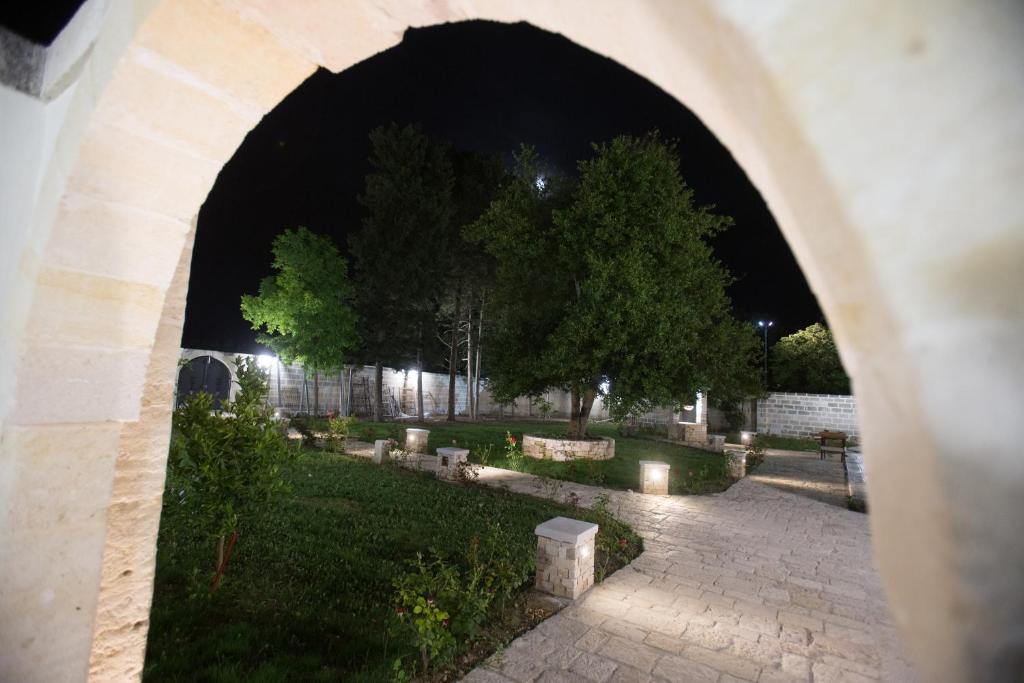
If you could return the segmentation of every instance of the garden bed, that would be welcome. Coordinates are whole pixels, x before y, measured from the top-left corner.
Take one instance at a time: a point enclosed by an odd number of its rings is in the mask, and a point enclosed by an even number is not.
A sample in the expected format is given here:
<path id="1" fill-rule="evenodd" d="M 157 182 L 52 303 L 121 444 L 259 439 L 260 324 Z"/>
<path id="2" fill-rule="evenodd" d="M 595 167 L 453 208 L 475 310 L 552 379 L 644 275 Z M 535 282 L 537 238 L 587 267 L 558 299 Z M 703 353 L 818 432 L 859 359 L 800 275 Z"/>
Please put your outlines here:
<path id="1" fill-rule="evenodd" d="M 525 434 L 522 440 L 523 453 L 528 457 L 541 460 L 551 460 L 557 462 L 562 462 L 576 459 L 597 460 L 605 460 L 615 457 L 615 440 L 609 437 L 596 437 L 588 439 L 569 439 L 565 437 L 553 437 Z"/>
<path id="2" fill-rule="evenodd" d="M 655 460 L 670 463 L 669 492 L 673 494 L 698 494 L 719 492 L 728 488 L 734 481 L 728 474 L 725 459 L 722 455 L 646 437 L 624 437 L 618 434 L 618 425 L 607 423 L 589 425 L 588 432 L 595 437 L 607 436 L 616 438 L 615 457 L 607 460 L 574 460 L 559 462 L 524 457 L 508 458 L 507 435 L 513 435 L 521 443 L 523 434 L 541 434 L 552 437 L 558 436 L 555 424 L 548 422 L 445 422 L 439 421 L 413 425 L 430 430 L 428 452 L 433 454 L 437 447 L 454 446 L 471 449 L 470 462 L 508 469 L 517 469 L 540 476 L 621 490 L 639 490 L 640 460 Z M 407 425 L 390 422 L 375 423 L 359 421 L 353 429 L 353 437 L 369 442 L 382 438 L 393 438 L 402 443 Z"/>
<path id="3" fill-rule="evenodd" d="M 308 451 L 282 473 L 292 485 L 291 493 L 244 523 L 221 588 L 210 597 L 207 575 L 193 576 L 190 568 L 212 556 L 212 548 L 192 534 L 190 522 L 167 496 L 159 536 L 156 578 L 144 678 L 151 681 L 354 680 L 393 680 L 395 660 L 408 669 L 420 658 L 397 614 L 393 579 L 411 573 L 408 562 L 435 549 L 463 573 L 468 551 L 492 533 L 500 534 L 510 562 L 507 569 L 518 587 L 503 604 L 495 604 L 473 637 L 459 638 L 455 650 L 436 668 L 428 680 L 451 680 L 554 611 L 552 603 L 531 590 L 536 552 L 535 525 L 558 515 L 598 522 L 598 574 L 613 572 L 641 552 L 643 542 L 627 527 L 604 514 L 498 490 L 439 482 L 425 475 L 322 452 Z"/>

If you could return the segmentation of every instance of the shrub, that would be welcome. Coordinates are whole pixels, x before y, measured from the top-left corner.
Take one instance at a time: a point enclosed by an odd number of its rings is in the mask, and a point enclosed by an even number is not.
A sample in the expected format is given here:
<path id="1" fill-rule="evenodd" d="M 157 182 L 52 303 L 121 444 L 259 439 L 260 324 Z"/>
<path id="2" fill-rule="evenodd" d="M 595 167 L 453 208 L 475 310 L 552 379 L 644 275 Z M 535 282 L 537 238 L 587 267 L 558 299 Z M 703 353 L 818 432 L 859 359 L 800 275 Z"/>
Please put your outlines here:
<path id="1" fill-rule="evenodd" d="M 420 654 L 420 673 L 426 673 L 433 662 L 444 661 L 450 657 L 458 643 L 476 638 L 493 606 L 502 606 L 529 577 L 529 568 L 522 563 L 516 563 L 510 553 L 515 544 L 504 528 L 493 522 L 483 539 L 474 535 L 459 564 L 454 563 L 436 551 L 431 551 L 432 559 L 426 562 L 421 553 L 407 563 L 412 570 L 392 581 L 396 590 L 395 610 L 399 631 L 408 636 Z"/>
<path id="2" fill-rule="evenodd" d="M 212 412 L 213 397 L 206 393 L 191 394 L 174 414 L 167 483 L 167 502 L 186 507 L 193 530 L 217 541 L 218 554 L 211 592 L 218 587 L 245 517 L 257 507 L 266 503 L 286 490 L 286 485 L 280 475 L 280 466 L 291 456 L 287 441 L 274 424 L 271 409 L 266 405 L 267 375 L 252 359 L 237 357 L 236 362 L 240 388 L 234 401 L 224 402 L 222 415 Z M 225 537 L 230 538 L 225 549 Z"/>
<path id="3" fill-rule="evenodd" d="M 346 444 L 356 420 L 354 417 L 339 417 L 329 418 L 328 425 L 328 441 L 330 450 L 339 453 L 344 453 Z"/>

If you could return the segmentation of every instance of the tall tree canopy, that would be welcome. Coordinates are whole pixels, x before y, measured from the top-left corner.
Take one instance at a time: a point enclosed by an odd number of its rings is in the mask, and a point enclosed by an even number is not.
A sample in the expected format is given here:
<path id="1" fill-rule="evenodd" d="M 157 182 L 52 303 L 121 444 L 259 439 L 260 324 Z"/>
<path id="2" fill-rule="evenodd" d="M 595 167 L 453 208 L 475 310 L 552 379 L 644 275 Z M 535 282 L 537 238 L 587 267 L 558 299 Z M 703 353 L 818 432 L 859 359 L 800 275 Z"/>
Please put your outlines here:
<path id="1" fill-rule="evenodd" d="M 725 288 L 731 277 L 714 257 L 706 241 L 732 221 L 693 204 L 693 194 L 679 174 L 675 149 L 653 134 L 642 138 L 624 136 L 594 147 L 595 157 L 579 164 L 579 182 L 574 187 L 561 178 L 541 175 L 535 154 L 527 148 L 518 156 L 518 173 L 472 230 L 498 262 L 494 288 L 496 330 L 488 368 L 493 391 L 502 399 L 558 387 L 571 391 L 570 437 L 583 437 L 594 397 L 605 392 L 615 415 L 621 416 L 660 403 L 677 402 L 699 390 L 756 385 L 756 338 L 752 329 L 733 320 Z"/>
<path id="2" fill-rule="evenodd" d="M 447 263 L 443 257 L 450 249 L 454 175 L 447 147 L 432 141 L 416 126 L 392 124 L 371 131 L 371 172 L 367 175 L 365 192 L 359 198 L 366 211 L 362 229 L 351 235 L 349 241 L 358 289 L 357 305 L 361 320 L 361 357 L 377 367 L 375 419 L 382 418 L 381 369 L 384 363 L 402 364 L 414 358 L 419 366 L 427 346 L 435 339 L 434 328 Z M 422 416 L 422 390 L 417 390 L 419 410 Z"/>
<path id="3" fill-rule="evenodd" d="M 806 328 L 783 338 L 774 344 L 771 350 L 772 385 L 779 390 L 808 393 L 850 394 L 850 381 L 843 367 L 830 330 L 820 323 L 814 323 Z"/>
<path id="4" fill-rule="evenodd" d="M 345 357 L 356 345 L 356 314 L 352 306 L 353 288 L 348 278 L 346 262 L 329 238 L 315 234 L 303 226 L 295 230 L 286 230 L 275 238 L 272 249 L 274 274 L 261 282 L 258 296 L 244 295 L 241 301 L 242 314 L 255 330 L 261 330 L 257 341 L 273 349 L 285 362 L 297 362 L 316 372 L 336 372 L 343 366 Z"/>

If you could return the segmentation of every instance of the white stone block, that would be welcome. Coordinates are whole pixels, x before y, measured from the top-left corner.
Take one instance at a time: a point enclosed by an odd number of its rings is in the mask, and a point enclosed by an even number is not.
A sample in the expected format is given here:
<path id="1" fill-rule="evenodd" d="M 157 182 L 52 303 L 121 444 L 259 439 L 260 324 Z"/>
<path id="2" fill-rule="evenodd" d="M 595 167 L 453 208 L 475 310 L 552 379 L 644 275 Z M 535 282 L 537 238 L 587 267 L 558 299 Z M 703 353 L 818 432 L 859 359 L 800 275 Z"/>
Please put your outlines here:
<path id="1" fill-rule="evenodd" d="M 374 450 L 372 460 L 375 464 L 384 464 L 390 460 L 391 440 L 387 439 L 375 440 L 374 445 Z"/>

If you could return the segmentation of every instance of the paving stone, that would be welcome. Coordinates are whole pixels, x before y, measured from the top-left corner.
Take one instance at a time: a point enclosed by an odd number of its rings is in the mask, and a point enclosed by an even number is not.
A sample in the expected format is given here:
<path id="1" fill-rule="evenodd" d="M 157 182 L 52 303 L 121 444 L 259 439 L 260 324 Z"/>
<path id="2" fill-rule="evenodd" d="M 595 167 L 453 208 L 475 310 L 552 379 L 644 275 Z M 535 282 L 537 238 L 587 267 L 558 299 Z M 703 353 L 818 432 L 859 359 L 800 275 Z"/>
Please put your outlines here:
<path id="1" fill-rule="evenodd" d="M 719 678 L 719 671 L 704 664 L 677 655 L 665 655 L 658 662 L 653 673 L 660 678 L 672 681 L 692 683 L 715 683 Z"/>
<path id="2" fill-rule="evenodd" d="M 647 645 L 630 641 L 617 637 L 611 637 L 598 653 L 604 657 L 610 658 L 618 662 L 649 673 L 653 668 L 655 663 L 662 654 L 659 650 Z"/>
<path id="3" fill-rule="evenodd" d="M 618 665 L 615 661 L 590 653 L 580 653 L 574 660 L 568 670 L 596 683 L 603 683 L 609 680 Z"/>
<path id="4" fill-rule="evenodd" d="M 585 506 L 600 493 L 608 493 L 614 509 L 645 538 L 645 554 L 532 631 L 517 639 L 499 656 L 465 680 L 493 683 L 513 681 L 612 681 L 654 683 L 685 681 L 784 683 L 815 681 L 915 681 L 889 616 L 879 578 L 872 564 L 867 518 L 823 502 L 829 492 L 819 479 L 842 471 L 835 462 L 821 464 L 814 458 L 791 456 L 775 464 L 770 453 L 760 479 L 748 476 L 723 493 L 710 496 L 644 496 L 572 484 Z M 481 482 L 502 481 L 512 489 L 537 494 L 532 475 L 482 468 Z M 811 485 L 788 488 L 802 475 Z"/>

